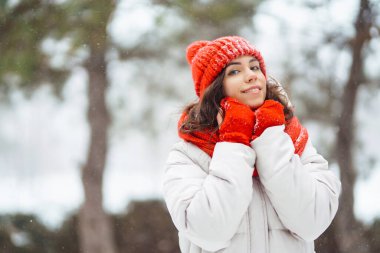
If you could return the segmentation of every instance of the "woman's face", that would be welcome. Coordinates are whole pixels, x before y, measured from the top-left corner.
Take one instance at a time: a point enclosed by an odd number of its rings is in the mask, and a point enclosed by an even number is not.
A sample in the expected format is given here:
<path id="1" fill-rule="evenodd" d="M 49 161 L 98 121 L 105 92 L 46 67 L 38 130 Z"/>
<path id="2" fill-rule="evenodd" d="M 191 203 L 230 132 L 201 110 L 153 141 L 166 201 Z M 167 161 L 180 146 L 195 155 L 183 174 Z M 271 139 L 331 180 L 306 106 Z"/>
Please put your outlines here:
<path id="1" fill-rule="evenodd" d="M 240 56 L 227 64 L 225 71 L 225 75 L 223 81 L 223 86 L 226 96 L 234 98 L 243 103 L 249 106 L 254 109 L 262 105 L 265 99 L 266 93 L 266 79 L 264 75 L 261 71 L 259 63 L 253 56 Z"/>

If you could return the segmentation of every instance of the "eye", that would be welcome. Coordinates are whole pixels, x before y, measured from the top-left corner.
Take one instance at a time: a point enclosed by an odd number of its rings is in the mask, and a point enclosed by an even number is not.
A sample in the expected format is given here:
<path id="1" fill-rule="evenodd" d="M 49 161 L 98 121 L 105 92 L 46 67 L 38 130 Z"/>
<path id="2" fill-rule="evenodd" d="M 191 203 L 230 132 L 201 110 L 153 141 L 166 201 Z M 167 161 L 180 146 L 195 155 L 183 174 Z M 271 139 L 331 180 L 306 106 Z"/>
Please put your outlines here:
<path id="1" fill-rule="evenodd" d="M 239 73 L 239 71 L 237 70 L 232 70 L 228 72 L 228 75 L 232 76 L 230 75 L 235 75 Z"/>
<path id="2" fill-rule="evenodd" d="M 249 68 L 253 71 L 260 70 L 260 67 L 256 65 L 254 66 L 252 66 Z"/>

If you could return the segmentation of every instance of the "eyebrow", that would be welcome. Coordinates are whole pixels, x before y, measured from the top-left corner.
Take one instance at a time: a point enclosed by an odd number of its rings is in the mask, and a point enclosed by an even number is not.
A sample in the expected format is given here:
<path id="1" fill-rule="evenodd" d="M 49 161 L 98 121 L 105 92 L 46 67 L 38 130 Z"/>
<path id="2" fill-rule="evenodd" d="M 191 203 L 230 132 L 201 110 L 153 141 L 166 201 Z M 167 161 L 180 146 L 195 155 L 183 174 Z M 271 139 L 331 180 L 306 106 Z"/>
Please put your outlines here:
<path id="1" fill-rule="evenodd" d="M 241 63 L 240 62 L 236 62 L 233 61 L 229 62 L 226 66 L 226 68 L 232 65 L 241 65 Z M 250 63 L 255 61 L 259 61 L 254 57 L 252 57 L 249 62 Z"/>

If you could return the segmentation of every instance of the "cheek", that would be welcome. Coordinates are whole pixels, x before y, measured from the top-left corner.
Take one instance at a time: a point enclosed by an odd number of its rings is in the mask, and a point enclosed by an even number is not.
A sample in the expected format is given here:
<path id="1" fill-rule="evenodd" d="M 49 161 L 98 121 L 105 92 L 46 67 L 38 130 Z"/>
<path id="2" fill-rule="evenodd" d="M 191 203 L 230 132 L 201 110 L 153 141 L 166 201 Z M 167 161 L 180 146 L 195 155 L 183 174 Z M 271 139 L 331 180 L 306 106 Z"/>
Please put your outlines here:
<path id="1" fill-rule="evenodd" d="M 232 83 L 229 81 L 225 81 L 223 82 L 223 86 L 224 94 L 227 96 L 233 96 L 234 94 L 234 90 L 233 83 Z"/>

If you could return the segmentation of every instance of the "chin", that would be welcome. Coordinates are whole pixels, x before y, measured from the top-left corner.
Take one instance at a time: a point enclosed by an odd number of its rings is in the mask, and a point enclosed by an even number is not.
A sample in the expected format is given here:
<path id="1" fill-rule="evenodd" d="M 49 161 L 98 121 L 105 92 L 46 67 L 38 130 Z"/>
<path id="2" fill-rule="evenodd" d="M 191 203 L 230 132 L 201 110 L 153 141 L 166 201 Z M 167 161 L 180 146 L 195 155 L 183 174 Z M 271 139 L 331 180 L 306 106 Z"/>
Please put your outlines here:
<path id="1" fill-rule="evenodd" d="M 252 109 L 256 109 L 261 106 L 264 102 L 264 100 L 260 101 L 258 101 L 250 103 L 249 104 L 250 108 Z"/>

